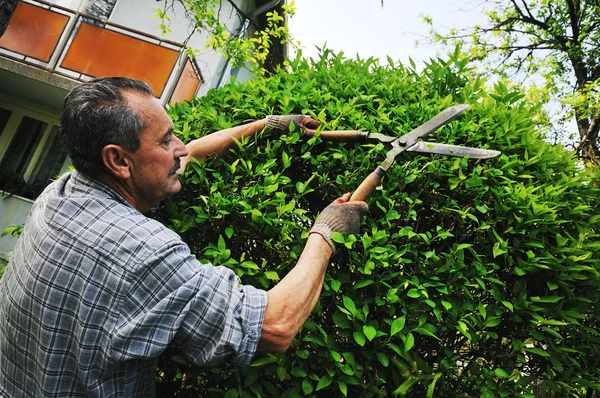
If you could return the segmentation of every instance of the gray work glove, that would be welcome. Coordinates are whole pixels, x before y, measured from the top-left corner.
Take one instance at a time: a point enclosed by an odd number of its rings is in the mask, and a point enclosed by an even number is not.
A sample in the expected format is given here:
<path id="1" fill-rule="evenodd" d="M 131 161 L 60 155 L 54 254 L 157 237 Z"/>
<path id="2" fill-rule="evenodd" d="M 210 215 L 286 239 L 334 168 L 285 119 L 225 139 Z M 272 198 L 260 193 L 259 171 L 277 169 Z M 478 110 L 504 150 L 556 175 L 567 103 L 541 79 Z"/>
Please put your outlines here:
<path id="1" fill-rule="evenodd" d="M 285 116 L 271 115 L 266 116 L 266 123 L 267 127 L 277 130 L 284 131 L 288 131 L 290 123 L 294 123 L 295 128 L 299 128 L 307 132 L 314 134 L 315 130 L 320 124 L 319 122 L 306 115 L 289 115 Z"/>
<path id="2" fill-rule="evenodd" d="M 318 233 L 325 239 L 335 253 L 336 247 L 331 237 L 332 232 L 338 232 L 344 235 L 355 234 L 359 232 L 362 216 L 368 213 L 368 205 L 363 201 L 357 201 L 347 202 L 350 197 L 349 192 L 325 208 L 317 218 L 313 226 L 308 234 Z"/>

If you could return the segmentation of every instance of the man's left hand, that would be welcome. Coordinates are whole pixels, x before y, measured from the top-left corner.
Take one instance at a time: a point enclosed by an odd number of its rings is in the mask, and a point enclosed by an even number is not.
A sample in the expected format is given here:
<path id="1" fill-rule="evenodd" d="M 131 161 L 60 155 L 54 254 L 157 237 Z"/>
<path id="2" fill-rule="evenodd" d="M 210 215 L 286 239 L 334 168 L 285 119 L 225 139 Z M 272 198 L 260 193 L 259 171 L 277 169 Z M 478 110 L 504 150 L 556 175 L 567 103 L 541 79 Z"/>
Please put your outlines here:
<path id="1" fill-rule="evenodd" d="M 289 115 L 285 116 L 273 115 L 268 115 L 266 118 L 266 123 L 267 127 L 277 130 L 284 131 L 288 131 L 290 123 L 294 123 L 295 128 L 299 128 L 305 132 L 314 134 L 320 123 L 309 116 L 305 115 Z"/>

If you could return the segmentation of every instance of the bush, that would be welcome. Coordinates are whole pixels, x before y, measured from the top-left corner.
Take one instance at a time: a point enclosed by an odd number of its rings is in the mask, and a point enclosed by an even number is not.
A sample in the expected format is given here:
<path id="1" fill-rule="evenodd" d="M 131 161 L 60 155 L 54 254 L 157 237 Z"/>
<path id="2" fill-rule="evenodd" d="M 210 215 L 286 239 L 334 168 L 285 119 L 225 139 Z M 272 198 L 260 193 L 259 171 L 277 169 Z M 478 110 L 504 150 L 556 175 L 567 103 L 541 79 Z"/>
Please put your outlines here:
<path id="1" fill-rule="evenodd" d="M 600 389 L 598 315 L 599 242 L 595 227 L 598 205 L 597 171 L 585 169 L 561 147 L 548 145 L 536 132 L 535 117 L 541 110 L 523 100 L 522 94 L 499 83 L 487 90 L 482 79 L 468 77 L 467 60 L 456 54 L 448 60 L 432 60 L 423 71 L 391 62 L 383 66 L 373 60 L 349 59 L 326 50 L 318 60 L 296 59 L 289 70 L 242 85 L 232 85 L 171 109 L 177 132 L 184 141 L 271 114 L 307 113 L 324 123 L 326 130 L 356 129 L 402 135 L 452 104 L 469 103 L 472 107 L 449 125 L 432 134 L 430 141 L 501 150 L 501 157 L 483 161 L 412 154 L 400 157 L 369 200 L 371 210 L 360 235 L 348 237 L 332 260 L 319 303 L 287 354 L 258 356 L 250 367 L 187 368 L 183 357 L 170 350 L 160 359 L 159 395 L 172 396 L 224 395 L 228 397 L 359 396 L 475 396 L 492 397 L 533 396 L 539 389 L 579 397 Z M 255 138 L 239 143 L 228 158 L 190 165 L 182 192 L 159 211 L 159 218 L 183 236 L 199 259 L 233 268 L 244 283 L 269 289 L 293 267 L 301 253 L 308 229 L 319 212 L 334 199 L 353 189 L 381 162 L 389 148 L 376 142 L 362 145 L 326 142 L 293 131 L 283 134 L 265 131 Z"/>

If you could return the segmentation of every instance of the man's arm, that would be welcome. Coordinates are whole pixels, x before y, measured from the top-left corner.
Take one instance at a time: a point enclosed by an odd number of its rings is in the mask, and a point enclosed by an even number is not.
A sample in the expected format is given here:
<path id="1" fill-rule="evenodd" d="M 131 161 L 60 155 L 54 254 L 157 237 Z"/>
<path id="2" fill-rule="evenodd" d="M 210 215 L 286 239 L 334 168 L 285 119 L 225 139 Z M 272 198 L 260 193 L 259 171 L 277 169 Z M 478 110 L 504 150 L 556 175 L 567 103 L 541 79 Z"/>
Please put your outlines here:
<path id="1" fill-rule="evenodd" d="M 257 349 L 262 352 L 272 352 L 281 353 L 287 350 L 293 339 L 309 316 L 319 297 L 329 259 L 333 251 L 324 238 L 317 234 L 313 234 L 308 237 L 307 243 L 296 266 L 273 288 L 268 291 L 268 303 L 265 311 L 261 338 Z"/>
<path id="2" fill-rule="evenodd" d="M 209 156 L 222 157 L 227 154 L 229 150 L 234 144 L 234 138 L 240 141 L 244 138 L 250 137 L 267 127 L 277 130 L 286 130 L 292 122 L 298 127 L 305 129 L 315 129 L 319 126 L 318 122 L 304 115 L 295 115 L 283 116 L 269 115 L 263 119 L 219 131 L 194 140 L 187 144 L 188 155 L 181 159 L 181 166 L 179 170 L 180 174 L 184 172 L 186 165 L 194 159 L 202 163 Z"/>
<path id="3" fill-rule="evenodd" d="M 194 159 L 202 163 L 209 155 L 221 157 L 228 153 L 234 142 L 234 138 L 241 141 L 244 138 L 252 136 L 266 127 L 266 118 L 253 122 L 219 131 L 202 137 L 189 142 L 186 146 L 188 150 L 188 155 L 181 159 L 181 165 L 179 173 L 183 173 L 187 164 Z"/>
<path id="4" fill-rule="evenodd" d="M 261 336 L 258 347 L 259 351 L 280 353 L 286 351 L 294 338 L 312 311 L 319 297 L 329 259 L 333 252 L 335 243 L 330 238 L 331 233 L 336 231 L 346 235 L 358 232 L 361 219 L 368 210 L 367 204 L 361 201 L 347 202 L 352 194 L 348 193 L 336 200 L 321 213 L 310 232 L 306 245 L 297 264 L 275 287 L 268 291 L 268 300 L 265 312 Z"/>

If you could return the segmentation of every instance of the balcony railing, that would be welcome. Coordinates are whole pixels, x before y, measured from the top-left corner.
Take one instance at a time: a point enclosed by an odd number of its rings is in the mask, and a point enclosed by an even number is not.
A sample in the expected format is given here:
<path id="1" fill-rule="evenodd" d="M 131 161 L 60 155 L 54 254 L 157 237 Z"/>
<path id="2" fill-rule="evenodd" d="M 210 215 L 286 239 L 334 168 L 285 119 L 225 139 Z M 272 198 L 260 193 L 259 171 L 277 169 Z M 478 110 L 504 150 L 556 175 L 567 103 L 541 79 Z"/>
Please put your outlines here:
<path id="1" fill-rule="evenodd" d="M 116 24 L 76 11 L 40 0 L 19 3 L 3 36 L 0 37 L 0 55 L 60 75 L 81 81 L 86 81 L 93 77 L 114 76 L 124 76 L 146 81 L 152 88 L 155 96 L 161 99 L 162 103 L 181 101 L 192 98 L 203 81 L 195 62 L 183 54 L 183 45 Z"/>

